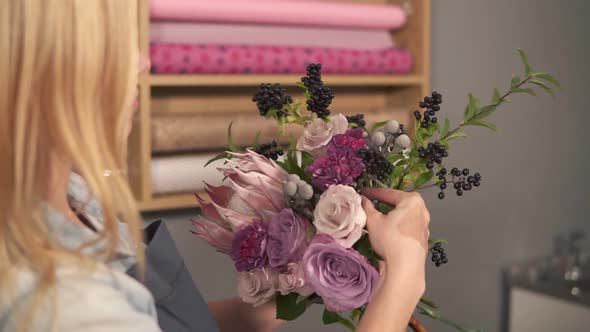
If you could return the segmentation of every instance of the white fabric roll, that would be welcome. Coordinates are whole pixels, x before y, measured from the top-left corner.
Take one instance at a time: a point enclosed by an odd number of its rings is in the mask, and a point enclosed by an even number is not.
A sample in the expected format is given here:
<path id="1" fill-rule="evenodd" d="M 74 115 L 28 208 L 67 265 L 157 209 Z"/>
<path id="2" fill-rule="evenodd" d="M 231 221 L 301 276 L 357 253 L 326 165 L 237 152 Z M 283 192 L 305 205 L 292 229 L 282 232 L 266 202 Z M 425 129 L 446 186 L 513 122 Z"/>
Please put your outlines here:
<path id="1" fill-rule="evenodd" d="M 156 157 L 152 159 L 151 167 L 152 171 L 152 192 L 155 194 L 165 194 L 189 192 L 199 192 L 204 190 L 204 181 L 210 184 L 219 185 L 224 177 L 216 168 L 223 165 L 224 160 L 218 160 L 205 167 L 204 166 L 208 161 L 217 155 L 217 153 L 204 153 L 202 154 Z"/>

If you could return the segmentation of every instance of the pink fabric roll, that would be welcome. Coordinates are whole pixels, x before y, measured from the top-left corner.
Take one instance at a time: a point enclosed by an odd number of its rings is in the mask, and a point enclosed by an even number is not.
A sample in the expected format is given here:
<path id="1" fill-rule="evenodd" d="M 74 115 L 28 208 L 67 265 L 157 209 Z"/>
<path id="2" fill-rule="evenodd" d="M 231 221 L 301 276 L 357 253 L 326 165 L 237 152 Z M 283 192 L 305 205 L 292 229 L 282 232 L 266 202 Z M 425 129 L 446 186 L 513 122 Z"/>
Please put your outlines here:
<path id="1" fill-rule="evenodd" d="M 177 44 L 152 44 L 151 51 L 152 72 L 158 74 L 186 73 L 205 74 L 239 74 L 246 73 L 283 74 L 304 73 L 308 64 L 313 63 L 322 63 L 322 73 L 331 74 L 408 74 L 412 68 L 412 58 L 408 50 L 394 49 L 388 49 L 364 51 L 345 49 L 306 48 L 259 46 L 236 46 L 207 44 L 201 45 Z"/>
<path id="2" fill-rule="evenodd" d="M 394 46 L 392 38 L 388 30 L 356 29 L 320 27 L 269 26 L 248 24 L 227 24 L 180 22 L 151 22 L 150 27 L 150 41 L 156 43 L 170 43 L 203 44 L 215 43 L 220 44 L 264 45 L 337 48 L 368 49 L 375 49 L 390 48 Z"/>
<path id="3" fill-rule="evenodd" d="M 167 20 L 217 22 L 290 25 L 330 26 L 335 27 L 382 29 L 396 29 L 404 25 L 406 21 L 406 15 L 401 7 L 393 5 L 358 4 L 349 3 L 294 1 L 267 1 L 223 0 L 219 1 L 201 0 L 151 0 L 150 15 L 153 20 Z"/>

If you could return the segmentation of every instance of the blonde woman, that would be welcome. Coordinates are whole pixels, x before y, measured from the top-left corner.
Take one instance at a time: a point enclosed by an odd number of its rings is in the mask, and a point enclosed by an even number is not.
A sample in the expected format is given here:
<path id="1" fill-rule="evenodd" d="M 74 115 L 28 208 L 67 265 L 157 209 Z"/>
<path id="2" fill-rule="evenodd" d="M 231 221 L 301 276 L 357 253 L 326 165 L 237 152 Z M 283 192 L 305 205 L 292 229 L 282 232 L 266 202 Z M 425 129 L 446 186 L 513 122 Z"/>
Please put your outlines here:
<path id="1" fill-rule="evenodd" d="M 0 214 L 0 331 L 139 331 L 269 331 L 282 324 L 275 319 L 273 305 L 252 308 L 235 299 L 205 304 L 192 282 L 163 223 L 151 223 L 143 237 L 141 223 L 125 174 L 126 154 L 127 138 L 131 127 L 138 72 L 147 69 L 146 61 L 140 60 L 137 44 L 136 0 L 1 0 L 0 6 Z M 420 197 L 396 192 L 373 191 L 366 195 L 394 203 L 399 207 L 389 216 L 381 215 L 366 201 L 370 229 L 374 246 L 386 259 L 387 273 L 383 270 L 382 284 L 359 329 L 363 331 L 403 331 L 413 308 L 424 289 L 424 264 L 428 215 Z"/>

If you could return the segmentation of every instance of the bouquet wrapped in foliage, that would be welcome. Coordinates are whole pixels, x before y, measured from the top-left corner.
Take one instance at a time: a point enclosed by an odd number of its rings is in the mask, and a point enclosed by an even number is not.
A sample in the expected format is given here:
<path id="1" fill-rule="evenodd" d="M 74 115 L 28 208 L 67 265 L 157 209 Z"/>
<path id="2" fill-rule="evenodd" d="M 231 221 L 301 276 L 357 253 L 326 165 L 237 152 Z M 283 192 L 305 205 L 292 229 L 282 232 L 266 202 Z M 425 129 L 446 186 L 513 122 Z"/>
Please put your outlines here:
<path id="1" fill-rule="evenodd" d="M 524 52 L 519 50 L 524 66 L 524 77 L 514 76 L 507 92 L 501 93 L 496 88 L 489 104 L 481 105 L 479 99 L 470 94 L 463 121 L 453 129 L 448 119 L 438 119 L 443 97 L 436 91 L 418 103 L 420 110 L 414 113 L 416 120 L 411 131 L 393 119 L 375 124 L 368 129 L 363 114 L 348 117 L 340 114 L 331 115 L 329 107 L 335 95 L 321 80 L 321 66 L 315 63 L 308 66 L 306 76 L 295 85 L 304 90 L 305 103 L 296 103 L 279 84 L 262 84 L 253 99 L 261 115 L 279 122 L 279 136 L 284 134 L 284 125 L 304 126 L 302 137 L 294 138 L 285 150 L 275 141 L 260 145 L 256 136 L 252 147 L 242 150 L 232 142 L 231 125 L 228 130 L 228 151 L 216 157 L 226 161 L 218 170 L 226 176 L 222 186 L 206 185 L 209 201 L 197 195 L 202 212 L 193 222 L 195 234 L 220 251 L 230 256 L 238 273 L 238 290 L 242 300 L 256 306 L 276 298 L 278 319 L 292 320 L 301 315 L 311 303 L 325 305 L 324 323 L 341 323 L 354 331 L 380 279 L 376 268 L 380 258 L 372 249 L 365 229 L 367 216 L 361 206 L 360 190 L 365 187 L 381 187 L 409 191 L 430 187 L 438 188 L 437 197 L 443 200 L 450 190 L 460 197 L 480 186 L 483 176 L 466 168 L 445 168 L 444 161 L 449 154 L 451 141 L 465 136 L 464 127 L 480 126 L 495 130 L 495 126 L 486 119 L 513 94 L 522 93 L 536 95 L 531 86 L 537 86 L 551 93 L 559 84 L 549 73 L 532 71 Z M 437 267 L 448 262 L 442 239 L 430 239 L 431 259 Z M 467 330 L 441 316 L 431 301 L 422 298 L 418 306 L 419 312 L 452 325 L 463 331 Z M 376 201 L 379 211 L 388 212 L 392 207 Z M 409 324 L 416 330 L 421 329 L 414 317 Z"/>

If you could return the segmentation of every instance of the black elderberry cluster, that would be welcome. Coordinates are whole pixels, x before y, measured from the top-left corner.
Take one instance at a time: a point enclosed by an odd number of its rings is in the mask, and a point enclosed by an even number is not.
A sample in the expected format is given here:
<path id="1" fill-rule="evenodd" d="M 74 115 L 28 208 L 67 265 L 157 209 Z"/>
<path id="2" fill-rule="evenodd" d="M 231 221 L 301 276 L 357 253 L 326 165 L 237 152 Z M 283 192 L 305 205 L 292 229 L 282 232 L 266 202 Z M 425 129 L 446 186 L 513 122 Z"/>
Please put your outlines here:
<path id="1" fill-rule="evenodd" d="M 307 90 L 310 96 L 309 100 L 307 102 L 307 109 L 311 112 L 316 114 L 320 118 L 325 118 L 330 115 L 330 111 L 328 108 L 332 102 L 334 94 L 330 88 L 324 85 L 323 81 L 321 79 L 321 64 L 310 64 L 307 68 L 307 75 L 301 79 Z"/>
<path id="2" fill-rule="evenodd" d="M 382 152 L 372 149 L 363 149 L 359 151 L 359 155 L 364 162 L 365 166 L 365 172 L 381 181 L 388 177 L 393 171 L 393 167 L 391 163 L 387 160 Z"/>
<path id="3" fill-rule="evenodd" d="M 445 195 L 444 190 L 447 189 L 447 183 L 452 184 L 458 196 L 462 196 L 464 193 L 464 191 L 471 191 L 475 187 L 479 187 L 482 179 L 481 175 L 477 173 L 470 175 L 470 170 L 466 168 L 461 170 L 457 168 L 453 168 L 450 173 L 453 179 L 449 182 L 447 182 L 447 171 L 444 167 L 435 174 L 440 178 L 438 179 L 443 181 L 440 185 L 441 192 L 439 192 L 438 197 L 440 199 L 444 199 Z"/>
<path id="4" fill-rule="evenodd" d="M 437 164 L 442 164 L 442 159 L 448 157 L 449 154 L 444 145 L 437 141 L 434 143 L 428 143 L 426 148 L 422 147 L 418 148 L 419 157 L 422 159 L 427 160 L 426 168 L 431 169 Z"/>
<path id="5" fill-rule="evenodd" d="M 286 94 L 286 89 L 279 84 L 275 84 L 265 83 L 266 84 L 261 84 L 258 90 L 252 99 L 257 105 L 258 110 L 262 116 L 266 116 L 271 109 L 275 109 L 278 110 L 277 115 L 280 118 L 288 112 L 284 108 L 285 105 L 293 103 L 292 97 Z"/>
<path id="6" fill-rule="evenodd" d="M 271 143 L 263 144 L 260 145 L 255 148 L 255 152 L 268 158 L 273 160 L 277 160 L 279 156 L 283 156 L 283 150 L 281 150 L 276 141 L 272 141 Z"/>
<path id="7" fill-rule="evenodd" d="M 364 114 L 355 114 L 357 115 L 350 116 L 346 116 L 348 123 L 353 123 L 360 127 L 364 127 L 366 126 L 366 122 L 364 119 Z"/>
<path id="8" fill-rule="evenodd" d="M 447 264 L 448 263 L 448 259 L 445 250 L 442 246 L 440 242 L 437 242 L 430 250 L 432 255 L 431 259 L 434 264 L 438 267 L 443 264 Z"/>
<path id="9" fill-rule="evenodd" d="M 433 91 L 430 97 L 425 97 L 424 100 L 419 102 L 419 107 L 425 110 L 423 116 L 419 111 L 415 111 L 414 115 L 417 120 L 421 122 L 421 128 L 428 128 L 429 125 L 437 123 L 438 121 L 436 114 L 440 109 L 440 105 L 442 102 L 442 96 L 439 92 Z"/>

